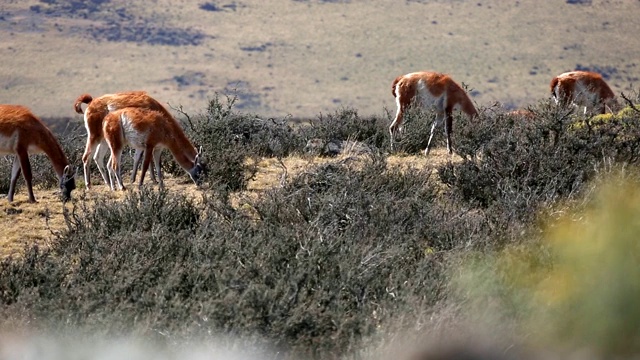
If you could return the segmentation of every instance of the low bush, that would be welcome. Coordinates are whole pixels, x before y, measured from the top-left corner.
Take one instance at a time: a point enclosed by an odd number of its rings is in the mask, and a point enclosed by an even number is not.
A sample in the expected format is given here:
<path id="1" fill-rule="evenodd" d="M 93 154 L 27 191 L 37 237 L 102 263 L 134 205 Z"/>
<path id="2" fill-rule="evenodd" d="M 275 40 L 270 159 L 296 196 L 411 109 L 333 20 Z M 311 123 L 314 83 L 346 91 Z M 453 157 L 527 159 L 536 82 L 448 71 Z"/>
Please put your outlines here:
<path id="1" fill-rule="evenodd" d="M 320 114 L 317 119 L 311 121 L 310 125 L 300 128 L 300 135 L 305 142 L 311 139 L 320 139 L 327 143 L 334 141 L 358 141 L 375 148 L 383 149 L 388 147 L 389 142 L 387 126 L 388 126 L 387 120 L 375 116 L 365 117 L 361 117 L 355 109 L 347 108 L 342 108 L 330 114 Z"/>
<path id="2" fill-rule="evenodd" d="M 242 203 L 237 211 L 213 192 L 206 196 L 202 208 L 182 195 L 144 189 L 128 194 L 123 201 L 100 200 L 90 205 L 81 200 L 67 217 L 69 228 L 46 249 L 35 247 L 27 248 L 23 259 L 6 259 L 0 268 L 1 315 L 4 326 L 28 323 L 58 330 L 76 326 L 84 331 L 112 334 L 133 333 L 153 337 L 155 333 L 169 334 L 165 340 L 172 341 L 188 336 L 224 333 L 238 336 L 258 334 L 283 351 L 317 356 L 344 354 L 357 348 L 356 339 L 373 335 L 382 324 L 393 321 L 406 311 L 417 311 L 415 301 L 428 305 L 438 302 L 445 282 L 443 253 L 477 239 L 481 222 L 459 214 L 452 207 L 439 205 L 436 199 L 436 187 L 428 171 L 387 169 L 382 158 L 374 157 L 361 167 L 338 162 L 309 169 L 282 188 L 271 190 L 259 199 Z"/>
<path id="3" fill-rule="evenodd" d="M 233 191 L 245 189 L 248 181 L 255 175 L 256 169 L 247 159 L 257 159 L 261 157 L 283 157 L 295 152 L 300 152 L 305 144 L 298 135 L 288 124 L 286 120 L 281 121 L 273 119 L 265 120 L 251 115 L 239 114 L 233 111 L 235 98 L 228 96 L 224 102 L 217 96 L 209 102 L 206 113 L 198 116 L 190 116 L 182 111 L 184 118 L 184 127 L 189 137 L 196 146 L 202 147 L 205 161 L 208 166 L 208 177 L 211 182 L 228 190 Z M 179 172 L 179 169 L 170 169 L 172 173 Z"/>
<path id="4" fill-rule="evenodd" d="M 583 186 L 609 165 L 615 163 L 636 164 L 640 148 L 640 124 L 638 116 L 619 122 L 606 123 L 596 128 L 573 128 L 572 108 L 558 107 L 549 103 L 542 103 L 532 109 L 536 115 L 534 120 L 507 116 L 501 110 L 486 110 L 476 122 L 460 118 L 456 151 L 464 160 L 458 163 L 448 163 L 439 169 L 440 178 L 448 186 L 456 197 L 474 207 L 487 210 L 503 226 L 531 223 L 541 207 L 579 194 Z"/>

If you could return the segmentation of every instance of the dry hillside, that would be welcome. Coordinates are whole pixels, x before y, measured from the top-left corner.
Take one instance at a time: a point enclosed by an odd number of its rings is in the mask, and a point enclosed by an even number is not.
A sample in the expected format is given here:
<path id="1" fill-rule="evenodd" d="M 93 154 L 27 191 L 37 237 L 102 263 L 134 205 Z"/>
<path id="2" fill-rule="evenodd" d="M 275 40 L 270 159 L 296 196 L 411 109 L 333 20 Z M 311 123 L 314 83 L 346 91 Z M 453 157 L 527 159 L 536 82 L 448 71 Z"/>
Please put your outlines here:
<path id="1" fill-rule="evenodd" d="M 202 111 L 207 99 L 218 93 L 239 95 L 239 109 L 274 116 L 312 117 L 342 106 L 355 107 L 362 114 L 380 114 L 395 106 L 389 90 L 391 81 L 399 74 L 417 70 L 435 70 L 449 73 L 457 80 L 469 85 L 476 102 L 486 104 L 498 101 L 509 107 L 524 106 L 547 96 L 549 79 L 557 73 L 578 68 L 601 71 L 617 92 L 631 90 L 640 76 L 637 58 L 640 2 L 633 0 L 506 1 L 502 0 L 411 0 L 397 1 L 375 0 L 198 0 L 159 0 L 134 2 L 119 0 L 94 0 L 83 2 L 64 0 L 3 1 L 0 5 L 0 103 L 18 103 L 30 106 L 39 116 L 71 116 L 73 100 L 81 93 L 99 94 L 128 89 L 146 89 L 164 102 L 183 106 L 192 113 Z"/>

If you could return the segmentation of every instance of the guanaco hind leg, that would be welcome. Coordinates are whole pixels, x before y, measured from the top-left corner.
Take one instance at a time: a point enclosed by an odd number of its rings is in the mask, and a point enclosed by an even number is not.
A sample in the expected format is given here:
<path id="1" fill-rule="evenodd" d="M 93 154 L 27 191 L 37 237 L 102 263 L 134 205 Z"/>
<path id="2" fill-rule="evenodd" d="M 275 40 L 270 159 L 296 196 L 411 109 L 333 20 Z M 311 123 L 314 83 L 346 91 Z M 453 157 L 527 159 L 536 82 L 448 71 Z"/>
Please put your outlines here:
<path id="1" fill-rule="evenodd" d="M 140 163 L 144 154 L 144 150 L 140 149 L 135 149 L 133 169 L 131 179 L 131 183 L 135 183 L 136 178 Z M 154 172 L 151 172 L 150 174 L 152 182 L 156 185 L 158 183 Z M 154 164 L 156 171 L 158 170 L 160 165 L 154 162 Z M 155 154 L 158 150 L 154 150 L 154 158 L 154 160 L 156 155 Z"/>
<path id="2" fill-rule="evenodd" d="M 18 155 L 16 155 L 13 162 L 11 174 L 10 184 L 8 196 L 8 202 L 12 202 L 14 197 L 17 180 L 21 173 L 20 162 Z"/>
<path id="3" fill-rule="evenodd" d="M 158 180 L 157 182 L 153 172 L 151 172 L 152 182 L 157 183 L 162 187 L 163 187 L 163 177 L 161 165 L 161 156 L 162 150 L 161 148 L 157 148 L 153 150 L 153 156 L 154 166 L 157 173 L 157 176 Z"/>
<path id="4" fill-rule="evenodd" d="M 85 182 L 87 188 L 91 188 L 90 169 L 90 157 L 93 152 L 96 152 L 97 148 L 101 143 L 96 138 L 92 138 L 87 141 L 86 148 L 82 158 L 83 163 L 83 167 Z"/>
<path id="5" fill-rule="evenodd" d="M 104 160 L 109 151 L 109 147 L 107 143 L 103 140 L 96 148 L 93 158 L 104 181 L 106 185 L 110 185 L 109 174 L 107 168 L 105 168 Z"/>

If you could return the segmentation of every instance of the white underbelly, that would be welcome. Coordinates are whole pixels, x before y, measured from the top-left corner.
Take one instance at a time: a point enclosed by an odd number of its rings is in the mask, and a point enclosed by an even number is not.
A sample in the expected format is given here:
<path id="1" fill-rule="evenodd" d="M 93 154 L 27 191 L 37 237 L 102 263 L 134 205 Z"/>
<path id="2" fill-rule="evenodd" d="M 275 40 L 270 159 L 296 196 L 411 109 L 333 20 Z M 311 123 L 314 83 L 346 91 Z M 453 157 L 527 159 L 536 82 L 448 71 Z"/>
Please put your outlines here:
<path id="1" fill-rule="evenodd" d="M 10 136 L 0 135 L 0 154 L 6 154 L 15 153 L 15 151 L 17 143 L 17 133 L 15 133 Z"/>
<path id="2" fill-rule="evenodd" d="M 123 133 L 124 138 L 126 143 L 131 147 L 137 149 L 146 149 L 148 134 L 147 132 L 141 132 L 134 128 L 131 122 L 127 116 L 122 116 L 121 120 Z"/>
<path id="3" fill-rule="evenodd" d="M 16 152 L 18 141 L 19 140 L 17 132 L 14 132 L 11 136 L 0 135 L 0 155 L 13 154 Z M 30 145 L 27 150 L 29 154 L 33 154 L 42 153 L 42 149 L 34 145 Z"/>
<path id="4" fill-rule="evenodd" d="M 424 80 L 419 80 L 417 86 L 416 91 L 416 95 L 418 100 L 421 107 L 425 109 L 433 109 L 438 112 L 444 111 L 445 104 L 446 100 L 446 92 L 438 96 L 434 96 L 428 88 Z"/>

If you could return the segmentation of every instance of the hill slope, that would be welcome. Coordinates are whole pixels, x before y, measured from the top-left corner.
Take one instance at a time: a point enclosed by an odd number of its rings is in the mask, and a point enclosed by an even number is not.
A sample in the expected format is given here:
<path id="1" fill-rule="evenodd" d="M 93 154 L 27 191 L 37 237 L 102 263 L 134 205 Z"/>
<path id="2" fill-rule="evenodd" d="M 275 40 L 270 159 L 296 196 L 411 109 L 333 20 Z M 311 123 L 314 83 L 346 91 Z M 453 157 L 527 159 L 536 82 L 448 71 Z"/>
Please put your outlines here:
<path id="1" fill-rule="evenodd" d="M 188 112 L 199 112 L 216 92 L 239 95 L 238 109 L 273 116 L 311 117 L 344 106 L 355 107 L 363 114 L 381 114 L 385 108 L 395 111 L 389 85 L 396 75 L 417 70 L 435 70 L 449 73 L 458 81 L 469 85 L 476 102 L 486 105 L 498 101 L 510 107 L 523 106 L 548 96 L 548 84 L 551 77 L 564 71 L 583 68 L 602 72 L 617 92 L 630 90 L 640 76 L 636 51 L 640 46 L 635 18 L 640 9 L 640 2 L 633 0 L 607 1 L 505 1 L 491 0 L 459 1 L 311 0 L 177 1 L 161 0 L 133 3 L 121 0 L 93 0 L 85 3 L 66 0 L 7 1 L 0 6 L 0 85 L 0 103 L 19 103 L 29 106 L 40 116 L 70 116 L 74 99 L 81 93 L 99 94 L 129 89 L 144 89 L 170 105 L 183 105 Z"/>

